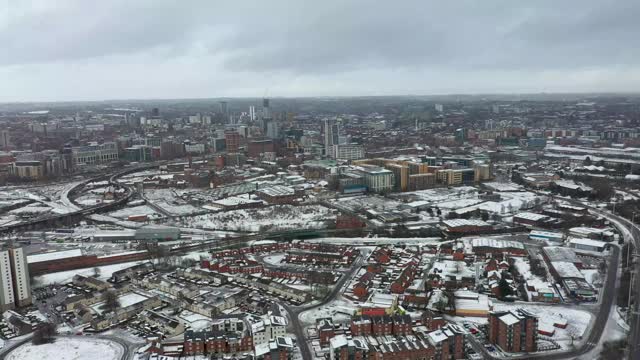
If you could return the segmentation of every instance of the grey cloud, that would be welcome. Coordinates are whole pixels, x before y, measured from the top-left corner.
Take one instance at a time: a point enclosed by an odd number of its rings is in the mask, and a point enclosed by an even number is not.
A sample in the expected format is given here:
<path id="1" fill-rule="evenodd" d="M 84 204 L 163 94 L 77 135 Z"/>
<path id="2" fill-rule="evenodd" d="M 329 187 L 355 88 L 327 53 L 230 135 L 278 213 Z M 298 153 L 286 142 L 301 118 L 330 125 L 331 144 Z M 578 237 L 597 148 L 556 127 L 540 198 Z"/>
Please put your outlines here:
<path id="1" fill-rule="evenodd" d="M 117 97 L 247 95 L 262 94 L 266 87 L 285 95 L 433 92 L 541 90 L 597 90 L 601 87 L 631 89 L 638 78 L 640 49 L 635 44 L 640 25 L 636 18 L 640 11 L 640 1 L 579 0 L 523 2 L 510 0 L 407 1 L 310 1 L 288 0 L 218 2 L 203 0 L 180 2 L 165 0 L 113 0 L 105 1 L 57 0 L 54 6 L 46 0 L 37 3 L 9 0 L 12 5 L 0 10 L 0 99 L 51 93 L 72 98 L 84 81 L 100 82 L 100 86 L 90 91 L 91 97 Z M 117 92 L 122 83 L 135 83 Z"/>

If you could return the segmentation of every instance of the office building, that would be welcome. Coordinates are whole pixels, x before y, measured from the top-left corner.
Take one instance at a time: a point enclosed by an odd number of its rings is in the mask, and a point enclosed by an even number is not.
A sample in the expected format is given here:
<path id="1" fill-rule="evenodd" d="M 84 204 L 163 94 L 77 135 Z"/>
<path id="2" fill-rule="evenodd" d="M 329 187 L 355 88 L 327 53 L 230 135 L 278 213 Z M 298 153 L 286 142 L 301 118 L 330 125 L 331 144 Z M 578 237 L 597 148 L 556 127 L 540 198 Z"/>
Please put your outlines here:
<path id="1" fill-rule="evenodd" d="M 4 130 L 0 131 L 0 148 L 3 149 L 7 148 L 11 146 L 11 140 L 9 130 Z"/>
<path id="2" fill-rule="evenodd" d="M 249 109 L 249 117 L 251 121 L 255 121 L 257 117 L 256 116 L 256 110 L 255 106 L 250 106 Z"/>
<path id="3" fill-rule="evenodd" d="M 229 120 L 229 116 L 228 105 L 226 101 L 221 101 L 220 104 L 220 111 L 225 122 Z"/>
<path id="4" fill-rule="evenodd" d="M 365 155 L 364 147 L 362 145 L 354 144 L 333 144 L 333 154 L 336 159 L 345 160 L 354 160 L 363 159 Z"/>
<path id="5" fill-rule="evenodd" d="M 393 190 L 394 184 L 394 175 L 391 171 L 381 167 L 369 165 L 364 165 L 358 172 L 363 175 L 364 182 L 370 192 L 374 192 L 378 193 Z"/>
<path id="6" fill-rule="evenodd" d="M 74 166 L 83 165 L 91 165 L 105 163 L 118 160 L 118 150 L 115 142 L 106 142 L 102 144 L 93 143 L 86 146 L 74 147 L 72 149 L 72 154 Z"/>
<path id="7" fill-rule="evenodd" d="M 333 119 L 324 119 L 323 128 L 324 136 L 324 140 L 325 156 L 331 158 L 332 158 L 336 155 L 332 153 L 333 151 L 333 145 L 339 144 L 339 130 L 337 120 Z"/>

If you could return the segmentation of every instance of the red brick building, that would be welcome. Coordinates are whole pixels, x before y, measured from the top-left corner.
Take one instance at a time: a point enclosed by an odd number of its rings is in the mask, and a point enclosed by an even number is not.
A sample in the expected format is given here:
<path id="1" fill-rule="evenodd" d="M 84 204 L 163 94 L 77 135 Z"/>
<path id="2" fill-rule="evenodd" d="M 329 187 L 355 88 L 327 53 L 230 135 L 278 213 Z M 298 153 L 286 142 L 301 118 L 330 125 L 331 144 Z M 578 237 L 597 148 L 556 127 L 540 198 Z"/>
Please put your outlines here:
<path id="1" fill-rule="evenodd" d="M 321 346 L 325 346 L 329 344 L 330 340 L 335 336 L 335 326 L 331 318 L 322 318 L 316 320 L 316 328 Z"/>
<path id="2" fill-rule="evenodd" d="M 536 341 L 538 330 L 538 318 L 533 314 L 523 309 L 517 309 L 509 311 L 495 311 L 489 313 L 489 341 L 498 346 L 503 350 L 509 352 L 533 352 L 537 350 L 537 345 Z"/>

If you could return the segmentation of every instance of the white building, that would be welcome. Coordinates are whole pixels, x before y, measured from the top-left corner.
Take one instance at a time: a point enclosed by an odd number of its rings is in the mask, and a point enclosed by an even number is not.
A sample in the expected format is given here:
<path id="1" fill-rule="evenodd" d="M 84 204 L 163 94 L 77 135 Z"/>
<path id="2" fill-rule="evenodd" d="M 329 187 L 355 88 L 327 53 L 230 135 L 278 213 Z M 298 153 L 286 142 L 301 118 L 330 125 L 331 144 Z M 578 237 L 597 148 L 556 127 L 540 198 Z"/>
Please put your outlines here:
<path id="1" fill-rule="evenodd" d="M 13 288 L 13 283 L 11 274 L 10 255 L 7 249 L 0 251 L 0 310 L 4 311 L 15 308 L 15 298 Z"/>
<path id="2" fill-rule="evenodd" d="M 75 147 L 72 148 L 72 156 L 74 165 L 90 165 L 104 163 L 118 160 L 118 150 L 116 144 L 113 142 L 106 142 L 102 144 L 93 143 L 87 146 Z"/>
<path id="3" fill-rule="evenodd" d="M 390 170 L 383 168 L 375 166 L 362 166 L 359 171 L 362 175 L 364 179 L 365 184 L 370 192 L 376 192 L 391 191 L 394 186 L 394 174 Z"/>
<path id="4" fill-rule="evenodd" d="M 31 292 L 29 272 L 26 255 L 22 247 L 10 247 L 0 251 L 0 309 L 3 311 L 17 307 L 26 306 L 31 304 Z"/>
<path id="5" fill-rule="evenodd" d="M 336 159 L 347 160 L 353 160 L 364 159 L 365 155 L 364 147 L 362 145 L 354 144 L 334 144 L 333 147 L 333 155 Z"/>
<path id="6" fill-rule="evenodd" d="M 204 154 L 205 152 L 205 145 L 202 143 L 198 143 L 194 144 L 185 144 L 185 152 L 191 154 Z"/>
<path id="7" fill-rule="evenodd" d="M 22 247 L 15 247 L 8 250 L 10 257 L 15 293 L 15 301 L 19 307 L 30 305 L 32 301 L 31 296 L 31 292 L 30 279 L 26 254 Z"/>
<path id="8" fill-rule="evenodd" d="M 252 324 L 252 333 L 254 345 L 264 344 L 274 340 L 278 337 L 286 336 L 286 320 L 283 316 L 264 315 L 260 320 Z"/>

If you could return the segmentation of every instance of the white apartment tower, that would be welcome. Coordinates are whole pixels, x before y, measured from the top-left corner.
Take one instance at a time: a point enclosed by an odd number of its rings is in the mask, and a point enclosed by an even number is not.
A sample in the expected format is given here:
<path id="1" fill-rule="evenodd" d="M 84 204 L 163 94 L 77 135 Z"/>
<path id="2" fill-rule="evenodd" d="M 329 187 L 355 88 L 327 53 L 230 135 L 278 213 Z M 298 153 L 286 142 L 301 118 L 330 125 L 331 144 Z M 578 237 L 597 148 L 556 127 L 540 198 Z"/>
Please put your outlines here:
<path id="1" fill-rule="evenodd" d="M 22 247 L 10 247 L 9 251 L 13 276 L 15 301 L 18 307 L 28 306 L 32 303 L 30 280 L 26 253 Z"/>
<path id="2" fill-rule="evenodd" d="M 10 255 L 8 250 L 1 250 L 0 253 L 0 310 L 3 312 L 15 308 L 15 298 L 14 294 L 12 276 Z"/>
<path id="3" fill-rule="evenodd" d="M 29 305 L 32 303 L 30 279 L 26 254 L 22 247 L 17 247 L 11 246 L 7 248 L 0 250 L 0 309 L 3 311 Z"/>

